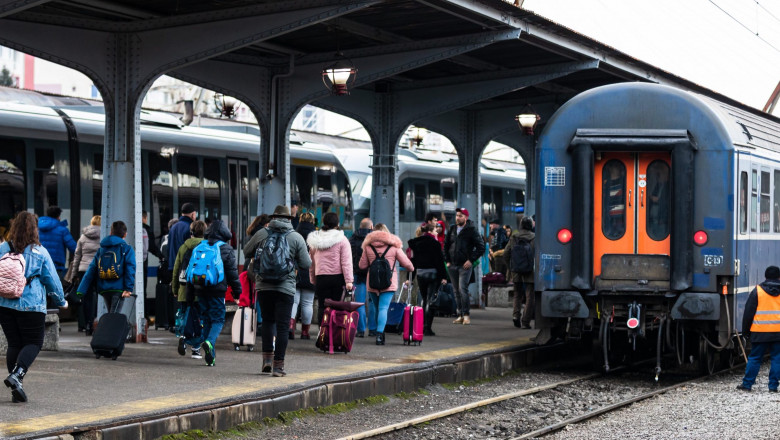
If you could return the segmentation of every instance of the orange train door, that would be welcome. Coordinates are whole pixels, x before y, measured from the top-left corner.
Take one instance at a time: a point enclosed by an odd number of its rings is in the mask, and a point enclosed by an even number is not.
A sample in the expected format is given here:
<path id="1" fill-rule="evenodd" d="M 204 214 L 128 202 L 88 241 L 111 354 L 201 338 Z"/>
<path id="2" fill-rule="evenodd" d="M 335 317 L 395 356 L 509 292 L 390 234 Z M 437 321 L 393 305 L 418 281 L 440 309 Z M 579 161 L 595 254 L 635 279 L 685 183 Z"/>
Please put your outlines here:
<path id="1" fill-rule="evenodd" d="M 670 249 L 671 178 L 670 157 L 669 153 L 604 153 L 594 164 L 594 246 L 593 273 L 594 277 L 601 274 L 601 257 L 606 254 L 662 254 L 669 255 Z"/>

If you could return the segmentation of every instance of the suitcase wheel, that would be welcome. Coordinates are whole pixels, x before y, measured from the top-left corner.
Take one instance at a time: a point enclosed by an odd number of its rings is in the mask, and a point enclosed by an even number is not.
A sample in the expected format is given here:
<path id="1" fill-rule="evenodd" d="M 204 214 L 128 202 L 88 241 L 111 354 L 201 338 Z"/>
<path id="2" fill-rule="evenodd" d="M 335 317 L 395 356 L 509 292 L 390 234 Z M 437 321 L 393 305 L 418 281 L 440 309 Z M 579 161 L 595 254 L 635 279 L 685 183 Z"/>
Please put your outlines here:
<path id="1" fill-rule="evenodd" d="M 250 345 L 247 347 L 247 351 L 252 352 L 254 351 L 254 345 Z"/>
<path id="2" fill-rule="evenodd" d="M 238 344 L 234 344 L 234 350 L 236 351 L 240 351 L 240 345 Z"/>

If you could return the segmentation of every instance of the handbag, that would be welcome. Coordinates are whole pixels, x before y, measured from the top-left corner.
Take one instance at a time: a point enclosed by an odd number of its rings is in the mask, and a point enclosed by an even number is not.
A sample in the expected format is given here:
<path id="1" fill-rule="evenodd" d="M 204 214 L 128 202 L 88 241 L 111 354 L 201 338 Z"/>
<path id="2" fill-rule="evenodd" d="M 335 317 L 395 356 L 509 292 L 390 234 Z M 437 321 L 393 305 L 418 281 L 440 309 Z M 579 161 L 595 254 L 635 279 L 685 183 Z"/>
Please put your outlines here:
<path id="1" fill-rule="evenodd" d="M 67 288 L 64 293 L 65 298 L 71 305 L 75 306 L 81 304 L 82 299 L 77 293 L 78 288 L 80 283 L 80 279 L 78 277 L 74 277 L 72 281 Z M 84 292 L 85 294 L 88 292 Z"/>
<path id="2" fill-rule="evenodd" d="M 326 298 L 324 302 L 325 307 L 329 307 L 332 309 L 346 311 L 351 312 L 356 310 L 365 305 L 366 303 L 350 301 L 352 300 L 346 301 L 347 297 L 354 298 L 354 289 L 351 291 L 347 291 L 346 287 L 344 287 L 340 301 L 336 301 L 329 298 Z"/>

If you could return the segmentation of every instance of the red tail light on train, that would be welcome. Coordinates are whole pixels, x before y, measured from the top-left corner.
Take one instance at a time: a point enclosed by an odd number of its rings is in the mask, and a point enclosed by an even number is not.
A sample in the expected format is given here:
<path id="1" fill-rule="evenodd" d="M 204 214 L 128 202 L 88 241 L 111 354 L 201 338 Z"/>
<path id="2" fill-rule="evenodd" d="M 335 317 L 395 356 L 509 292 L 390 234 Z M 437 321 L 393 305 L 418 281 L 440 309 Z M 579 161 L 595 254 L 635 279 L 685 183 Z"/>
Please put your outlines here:
<path id="1" fill-rule="evenodd" d="M 695 244 L 699 246 L 703 246 L 707 243 L 708 239 L 708 234 L 704 231 L 700 230 L 695 233 L 693 239 Z"/>
<path id="2" fill-rule="evenodd" d="M 565 228 L 563 228 L 558 231 L 557 238 L 560 243 L 565 244 L 566 244 L 571 241 L 572 237 L 572 235 L 571 231 Z"/>

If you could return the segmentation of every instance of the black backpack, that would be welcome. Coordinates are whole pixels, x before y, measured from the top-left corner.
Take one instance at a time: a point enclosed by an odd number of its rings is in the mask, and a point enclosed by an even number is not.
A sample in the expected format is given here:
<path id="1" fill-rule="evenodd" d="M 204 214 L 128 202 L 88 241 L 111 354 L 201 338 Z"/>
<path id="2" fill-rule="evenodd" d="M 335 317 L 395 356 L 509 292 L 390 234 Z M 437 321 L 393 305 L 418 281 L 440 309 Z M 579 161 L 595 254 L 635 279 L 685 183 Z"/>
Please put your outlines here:
<path id="1" fill-rule="evenodd" d="M 534 266 L 534 262 L 533 247 L 529 241 L 522 239 L 518 239 L 512 247 L 511 252 L 511 271 L 522 274 L 533 272 Z"/>
<path id="2" fill-rule="evenodd" d="M 256 275 L 261 278 L 263 282 L 270 283 L 280 283 L 286 280 L 291 273 L 295 271 L 296 267 L 295 263 L 290 255 L 289 245 L 286 237 L 292 230 L 284 231 L 268 229 L 269 234 L 262 245 L 258 247 L 255 253 L 253 266 Z"/>
<path id="3" fill-rule="evenodd" d="M 389 245 L 380 256 L 372 245 L 369 245 L 375 255 L 375 260 L 369 265 L 368 272 L 368 286 L 373 289 L 377 290 L 381 292 L 384 291 L 391 286 L 394 267 L 391 267 L 385 256 L 391 247 Z"/>

